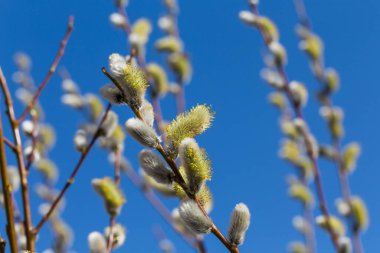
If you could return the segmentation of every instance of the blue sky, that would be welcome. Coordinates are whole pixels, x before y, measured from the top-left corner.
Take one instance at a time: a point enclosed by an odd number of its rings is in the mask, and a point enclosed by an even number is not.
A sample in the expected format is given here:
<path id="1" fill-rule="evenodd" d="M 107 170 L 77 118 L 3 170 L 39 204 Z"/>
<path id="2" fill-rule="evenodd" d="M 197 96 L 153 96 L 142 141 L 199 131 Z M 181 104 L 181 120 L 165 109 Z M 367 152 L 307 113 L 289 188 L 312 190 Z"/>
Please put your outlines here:
<path id="1" fill-rule="evenodd" d="M 205 147 L 213 162 L 214 176 L 210 185 L 215 199 L 215 206 L 211 216 L 223 232 L 227 230 L 230 213 L 236 203 L 245 202 L 252 211 L 252 222 L 245 243 L 241 248 L 241 252 L 284 252 L 288 242 L 300 238 L 291 226 L 291 218 L 300 211 L 299 206 L 286 195 L 285 176 L 293 171 L 291 167 L 277 157 L 281 135 L 277 127 L 278 113 L 267 104 L 267 95 L 270 90 L 260 79 L 258 74 L 262 67 L 263 42 L 256 31 L 242 24 L 238 18 L 238 12 L 247 8 L 246 1 L 226 0 L 180 1 L 181 14 L 179 20 L 180 30 L 195 69 L 191 84 L 187 88 L 187 106 L 203 103 L 211 104 L 216 113 L 215 125 L 198 139 L 201 146 Z M 377 252 L 379 248 L 377 240 L 380 233 L 380 208 L 379 197 L 380 159 L 378 147 L 380 140 L 380 122 L 378 114 L 380 106 L 378 81 L 380 52 L 378 41 L 380 37 L 380 2 L 375 0 L 310 0 L 306 3 L 316 31 L 323 37 L 326 45 L 326 64 L 335 68 L 341 73 L 342 87 L 333 100 L 345 109 L 346 142 L 353 140 L 361 142 L 363 153 L 357 170 L 350 179 L 353 193 L 361 196 L 366 200 L 371 216 L 371 225 L 362 238 L 367 252 Z M 50 65 L 66 28 L 68 15 L 75 15 L 75 28 L 64 57 L 60 65 L 66 67 L 83 92 L 96 92 L 107 81 L 100 71 L 101 66 L 106 65 L 109 54 L 115 52 L 128 54 L 124 34 L 112 27 L 108 20 L 109 14 L 115 11 L 111 0 L 30 1 L 26 0 L 12 1 L 0 0 L 0 64 L 9 80 L 15 67 L 11 59 L 16 51 L 26 51 L 33 59 L 33 75 L 37 83 L 42 80 Z M 113 174 L 103 151 L 95 148 L 85 163 L 67 197 L 68 203 L 63 217 L 74 227 L 76 239 L 72 248 L 78 252 L 87 252 L 87 234 L 94 230 L 102 230 L 109 222 L 101 202 L 92 189 L 90 182 L 92 178 Z M 123 190 L 129 200 L 118 220 L 128 227 L 127 245 L 120 252 L 159 252 L 158 246 L 152 232 L 153 224 L 161 224 L 165 232 L 177 247 L 177 252 L 185 253 L 193 251 L 180 240 L 150 207 L 141 194 L 124 176 L 122 180 Z M 57 185 L 62 185 L 78 159 L 78 154 L 73 150 L 72 137 L 81 120 L 80 115 L 65 107 L 60 102 L 61 90 L 59 77 L 55 74 L 41 98 L 41 102 L 47 109 L 47 121 L 55 125 L 58 136 L 57 145 L 51 155 L 60 168 L 61 179 Z M 298 49 L 294 28 L 297 21 L 291 0 L 270 0 L 261 2 L 261 12 L 275 20 L 281 32 L 281 40 L 288 50 L 289 62 L 287 69 L 290 78 L 305 82 L 311 91 L 318 87 L 309 70 L 306 58 Z M 132 0 L 128 9 L 131 21 L 143 16 L 155 21 L 164 11 L 159 0 Z M 335 211 L 332 203 L 339 195 L 335 168 L 327 163 L 321 163 L 324 186 L 330 205 L 330 209 Z M 328 136 L 323 122 L 318 115 L 318 108 L 312 95 L 305 113 L 311 127 L 321 142 L 328 142 Z M 137 154 L 141 146 L 128 137 L 125 153 L 135 166 Z M 325 234 L 318 230 L 319 252 L 333 252 L 331 245 Z M 206 245 L 210 252 L 226 252 L 214 236 L 206 236 Z M 163 103 L 165 119 L 174 117 L 174 100 L 168 96 Z M 38 251 L 48 247 L 49 229 L 45 228 L 38 244 Z M 148 60 L 162 61 L 163 57 L 154 53 L 152 40 L 147 53 Z M 127 107 L 116 109 L 123 121 L 132 115 Z M 33 222 L 38 222 L 37 204 L 33 208 Z M 152 39 L 161 36 L 155 24 Z M 176 206 L 177 201 L 164 201 L 170 207 Z M 37 176 L 32 173 L 31 180 L 38 180 Z M 1 228 L 5 224 L 1 218 Z"/>

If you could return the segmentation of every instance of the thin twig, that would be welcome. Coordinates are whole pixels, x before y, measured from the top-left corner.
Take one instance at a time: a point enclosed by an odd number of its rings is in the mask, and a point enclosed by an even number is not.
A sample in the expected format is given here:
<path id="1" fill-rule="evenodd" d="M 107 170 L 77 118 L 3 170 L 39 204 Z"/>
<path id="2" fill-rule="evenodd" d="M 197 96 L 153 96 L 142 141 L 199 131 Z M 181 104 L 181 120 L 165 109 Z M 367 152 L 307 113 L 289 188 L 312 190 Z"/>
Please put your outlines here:
<path id="1" fill-rule="evenodd" d="M 202 212 L 206 217 L 208 219 L 212 222 L 212 220 L 208 214 L 205 210 L 203 206 L 194 194 L 190 193 L 187 189 L 187 187 L 184 179 L 180 173 L 178 168 L 175 162 L 172 158 L 170 158 L 163 147 L 159 142 L 156 147 L 156 149 L 162 156 L 168 164 L 171 169 L 175 175 L 175 179 L 176 181 L 181 187 L 185 192 L 186 194 L 190 199 L 194 200 Z M 213 224 L 213 228 L 211 232 L 223 243 L 230 252 L 234 253 L 238 253 L 239 251 L 237 247 L 233 245 L 230 245 L 227 240 L 223 235 L 218 229 L 215 224 Z M 132 107 L 131 108 L 134 113 L 136 117 L 143 121 L 143 117 L 139 111 Z M 112 79 L 109 80 L 113 81 Z"/>
<path id="2" fill-rule="evenodd" d="M 179 86 L 179 90 L 175 94 L 177 113 L 178 114 L 182 113 L 184 112 L 186 108 L 185 95 L 185 85 L 182 80 L 181 77 L 177 76 L 177 82 Z M 178 10 L 178 6 L 175 6 L 175 2 L 173 7 L 173 5 L 166 4 L 168 14 L 173 23 L 172 28 L 170 31 L 170 35 L 176 37 L 180 42 L 181 40 L 178 27 L 178 15 L 179 11 Z"/>
<path id="3" fill-rule="evenodd" d="M 16 148 L 15 153 L 18 166 L 18 170 L 21 183 L 21 187 L 22 203 L 24 218 L 24 226 L 26 238 L 27 249 L 31 251 L 35 251 L 35 239 L 31 232 L 32 228 L 31 212 L 30 207 L 30 201 L 28 180 L 27 176 L 28 172 L 26 171 L 22 152 L 23 148 L 22 147 L 21 137 L 19 127 L 16 121 L 15 113 L 14 109 L 13 102 L 7 83 L 1 68 L 0 69 L 0 83 L 1 87 L 5 100 L 7 116 L 10 124 L 15 146 Z"/>
<path id="4" fill-rule="evenodd" d="M 4 200 L 4 207 L 6 214 L 7 223 L 6 228 L 11 250 L 12 253 L 18 253 L 17 239 L 15 229 L 15 225 L 12 198 L 12 188 L 10 184 L 8 176 L 6 156 L 3 137 L 3 129 L 1 117 L 0 113 L 0 173 L 2 184 Z M 1 244 L 0 248 L 4 248 L 3 247 L 3 242 L 2 238 L 0 244 Z M 0 251 L 5 251 L 2 249 L 0 249 Z"/>
<path id="5" fill-rule="evenodd" d="M 4 143 L 11 149 L 15 152 L 17 149 L 15 145 L 10 140 L 5 137 L 3 137 Z"/>
<path id="6" fill-rule="evenodd" d="M 162 112 L 160 108 L 160 103 L 159 98 L 155 93 L 151 87 L 151 91 L 152 105 L 154 109 L 154 116 L 157 127 L 158 133 L 163 136 L 165 137 L 161 128 L 164 122 L 163 119 Z M 130 25 L 130 23 L 129 18 L 124 6 L 120 5 L 115 6 L 117 7 L 118 13 L 122 15 L 126 21 L 123 27 L 125 29 L 123 29 L 125 33 L 127 42 L 129 41 L 129 37 L 132 32 Z M 147 74 L 146 63 L 145 59 L 139 55 L 138 54 L 136 58 L 138 64 L 144 72 L 146 74 Z M 136 55 L 137 51 L 133 46 L 130 46 L 131 56 L 132 56 L 133 51 Z M 151 83 L 150 79 L 148 82 Z M 107 77 L 111 79 L 111 78 L 107 76 Z M 114 81 L 115 85 L 118 85 L 115 83 Z M 107 73 L 102 72 L 105 74 Z"/>
<path id="7" fill-rule="evenodd" d="M 29 113 L 34 106 L 38 98 L 45 87 L 54 73 L 64 53 L 67 44 L 73 29 L 74 21 L 74 17 L 70 15 L 66 33 L 62 41 L 61 41 L 59 50 L 54 61 L 49 70 L 42 83 L 41 83 L 33 97 L 21 115 L 17 120 L 16 123 L 19 125 L 25 118 Z"/>
<path id="8" fill-rule="evenodd" d="M 332 145 L 335 153 L 338 155 L 335 161 L 337 167 L 339 180 L 341 191 L 343 198 L 352 211 L 351 198 L 351 189 L 348 178 L 347 174 L 345 173 L 346 169 L 343 161 L 341 155 L 342 154 L 341 147 L 341 140 L 333 135 L 331 131 L 330 132 Z M 294 0 L 294 3 L 299 20 L 300 24 L 312 33 L 312 29 L 311 22 L 306 10 L 305 5 L 303 0 Z M 316 62 L 318 71 L 313 71 L 314 75 L 318 82 L 324 86 L 328 85 L 326 79 L 323 74 L 324 70 L 324 63 L 322 59 Z M 356 253 L 360 253 L 364 252 L 360 236 L 360 231 L 356 230 L 354 224 L 352 224 L 352 237 L 355 250 Z M 334 108 L 333 100 L 330 94 L 323 99 L 322 105 L 326 106 L 330 109 Z"/>
<path id="9" fill-rule="evenodd" d="M 110 253 L 112 250 L 114 238 L 114 227 L 116 223 L 116 215 L 111 215 L 110 218 L 109 231 L 109 235 L 107 245 L 107 253 Z M 114 181 L 117 186 L 119 186 L 120 182 L 120 177 L 121 157 L 121 152 L 122 151 L 118 150 L 114 153 L 115 157 L 115 176 Z"/>
<path id="10" fill-rule="evenodd" d="M 317 195 L 319 202 L 319 207 L 322 213 L 325 217 L 327 221 L 327 230 L 329 234 L 335 248 L 338 253 L 339 251 L 338 236 L 332 227 L 330 223 L 330 215 L 324 193 L 323 188 L 322 179 L 317 161 L 313 154 L 313 146 L 310 134 L 303 130 L 302 137 L 305 144 L 307 155 L 310 160 L 312 164 Z M 289 85 L 289 80 L 282 64 L 276 64 L 276 68 L 278 73 L 284 81 L 284 91 L 293 108 L 296 117 L 306 122 L 300 105 L 293 100 L 292 97 Z M 264 40 L 266 46 L 268 47 L 270 42 L 260 26 L 258 28 Z M 251 5 L 251 11 L 256 15 L 260 15 L 256 5 Z"/>
<path id="11" fill-rule="evenodd" d="M 38 234 L 39 231 L 45 223 L 49 218 L 68 189 L 74 182 L 74 180 L 83 163 L 96 141 L 101 135 L 102 131 L 101 127 L 105 120 L 112 106 L 111 104 L 108 104 L 107 108 L 98 126 L 96 131 L 88 145 L 82 154 L 76 166 L 75 167 L 66 183 L 50 207 L 50 208 L 46 213 L 41 219 L 37 226 L 32 231 L 34 235 Z"/>

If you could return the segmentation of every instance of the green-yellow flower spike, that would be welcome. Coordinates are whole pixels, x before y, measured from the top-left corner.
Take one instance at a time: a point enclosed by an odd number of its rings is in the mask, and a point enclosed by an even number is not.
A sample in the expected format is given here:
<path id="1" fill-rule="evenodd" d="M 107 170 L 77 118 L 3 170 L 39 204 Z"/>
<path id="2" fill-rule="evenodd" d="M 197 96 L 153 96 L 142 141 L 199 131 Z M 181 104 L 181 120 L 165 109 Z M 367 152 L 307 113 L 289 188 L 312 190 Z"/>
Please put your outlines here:
<path id="1" fill-rule="evenodd" d="M 352 214 L 354 218 L 355 222 L 355 225 L 356 229 L 361 230 L 365 230 L 368 226 L 369 221 L 369 217 L 366 205 L 365 204 L 361 198 L 357 197 L 352 197 L 350 201 L 351 206 L 352 210 Z"/>
<path id="2" fill-rule="evenodd" d="M 291 139 L 295 139 L 299 136 L 299 132 L 298 132 L 296 127 L 292 121 L 285 119 L 280 122 L 280 126 L 282 131 L 285 135 L 290 137 Z"/>
<path id="3" fill-rule="evenodd" d="M 290 163 L 297 164 L 301 154 L 301 152 L 297 143 L 297 142 L 290 140 L 285 140 L 282 144 L 280 151 L 280 157 L 290 162 Z"/>
<path id="4" fill-rule="evenodd" d="M 269 96 L 269 98 L 268 99 L 271 104 L 281 110 L 283 110 L 286 106 L 286 99 L 282 93 L 280 92 L 272 92 Z"/>
<path id="5" fill-rule="evenodd" d="M 339 75 L 336 70 L 330 68 L 326 70 L 324 74 L 326 85 L 329 91 L 332 92 L 336 91 L 339 87 L 340 82 L 339 77 Z"/>
<path id="6" fill-rule="evenodd" d="M 314 201 L 313 195 L 309 189 L 306 186 L 299 182 L 295 182 L 291 184 L 288 192 L 289 196 L 300 201 L 303 205 L 308 206 L 309 206 L 313 205 Z"/>
<path id="7" fill-rule="evenodd" d="M 125 70 L 124 68 L 124 74 L 123 78 L 125 82 L 125 84 L 129 84 L 127 89 L 130 94 L 132 100 L 134 96 L 135 96 L 140 99 L 145 95 L 146 90 L 149 86 L 147 80 L 143 71 L 137 67 L 127 62 Z"/>
<path id="8" fill-rule="evenodd" d="M 328 223 L 329 223 L 332 230 L 339 236 L 344 236 L 346 231 L 344 224 L 336 217 L 330 215 L 328 219 L 327 217 L 321 215 L 316 218 L 316 223 L 323 229 L 328 230 L 329 226 Z"/>
<path id="9" fill-rule="evenodd" d="M 190 193 L 195 194 L 199 192 L 204 185 L 206 180 L 211 180 L 211 169 L 210 162 L 207 158 L 204 150 L 201 150 L 195 140 L 191 138 L 185 138 L 181 143 L 179 147 L 179 156 L 181 160 L 184 171 L 186 173 L 188 190 Z"/>
<path id="10" fill-rule="evenodd" d="M 279 40 L 279 33 L 277 28 L 273 21 L 268 18 L 263 16 L 259 16 L 249 11 L 241 11 L 239 14 L 240 19 L 245 23 L 248 25 L 254 26 L 262 30 L 264 33 L 265 38 L 268 42 L 277 41 Z"/>
<path id="11" fill-rule="evenodd" d="M 277 28 L 273 21 L 267 17 L 261 16 L 258 20 L 258 25 L 264 32 L 266 36 L 266 38 L 270 40 L 271 41 L 278 41 L 279 39 L 279 33 Z"/>
<path id="12" fill-rule="evenodd" d="M 44 178 L 51 182 L 55 182 L 58 177 L 58 170 L 55 164 L 51 161 L 47 159 L 43 158 L 44 159 L 41 159 L 35 163 L 35 168 L 42 174 Z"/>
<path id="13" fill-rule="evenodd" d="M 190 81 L 190 80 L 192 73 L 192 67 L 190 62 L 187 56 L 182 53 L 172 53 L 168 58 L 168 62 L 170 67 L 175 74 L 177 75 L 180 80 L 181 83 L 184 84 Z"/>
<path id="14" fill-rule="evenodd" d="M 148 38 L 150 34 L 152 31 L 152 26 L 149 20 L 145 18 L 140 18 L 133 24 L 132 29 L 132 35 L 138 37 L 139 42 L 142 44 L 145 44 L 148 40 Z M 136 38 L 131 39 L 133 40 L 138 39 Z"/>
<path id="15" fill-rule="evenodd" d="M 353 171 L 356 167 L 357 160 L 360 154 L 361 150 L 360 146 L 358 143 L 354 142 L 353 143 L 349 143 L 345 148 L 342 155 L 343 165 L 345 172 L 353 172 Z"/>
<path id="16" fill-rule="evenodd" d="M 86 94 L 85 96 L 85 100 L 90 112 L 91 119 L 95 121 L 96 120 L 101 116 L 104 110 L 104 107 L 99 97 L 93 94 Z"/>
<path id="17" fill-rule="evenodd" d="M 288 247 L 288 251 L 291 253 L 308 253 L 308 250 L 304 243 L 296 241 L 297 242 L 291 242 Z"/>
<path id="18" fill-rule="evenodd" d="M 168 53 L 181 52 L 183 49 L 183 44 L 179 39 L 174 36 L 167 36 L 165 37 L 160 39 L 156 41 L 155 46 L 156 50 L 162 52 L 170 52 Z"/>
<path id="19" fill-rule="evenodd" d="M 201 204 L 205 209 L 208 212 L 210 212 L 213 206 L 213 201 L 212 194 L 210 190 L 207 185 L 204 185 L 196 195 Z M 174 183 L 173 185 L 173 189 L 175 193 L 175 194 L 178 198 L 183 199 L 187 198 L 186 192 L 183 189 L 178 183 Z M 187 185 L 188 185 L 188 181 L 187 176 L 183 167 L 180 167 L 179 170 L 186 184 Z"/>
<path id="20" fill-rule="evenodd" d="M 140 107 L 144 99 L 145 93 L 148 86 L 148 82 L 146 77 L 143 71 L 136 66 L 126 61 L 124 57 L 118 54 L 111 54 L 109 58 L 109 63 L 110 73 L 112 76 L 118 83 L 123 91 L 123 96 L 126 101 L 125 101 L 128 105 L 137 109 Z"/>
<path id="21" fill-rule="evenodd" d="M 39 134 L 38 136 L 39 142 L 42 146 L 43 145 L 42 149 L 50 148 L 53 146 L 54 146 L 56 139 L 56 134 L 54 129 L 51 125 L 47 124 L 39 124 Z"/>
<path id="22" fill-rule="evenodd" d="M 122 206 L 126 201 L 126 200 L 123 194 L 119 188 L 112 179 L 108 177 L 105 177 L 101 179 L 96 179 L 92 180 L 92 185 L 97 193 L 102 197 L 106 207 L 107 211 L 112 215 L 118 214 Z"/>
<path id="23" fill-rule="evenodd" d="M 178 149 L 180 142 L 186 138 L 193 138 L 198 135 L 202 133 L 210 127 L 214 117 L 214 114 L 208 106 L 204 105 L 197 105 L 188 112 L 178 115 L 176 119 L 171 122 L 166 128 L 168 144 L 167 143 L 168 152 L 172 158 L 176 157 L 178 153 Z"/>
<path id="24" fill-rule="evenodd" d="M 168 79 L 165 70 L 159 65 L 155 63 L 151 63 L 149 64 L 148 64 L 146 70 L 147 68 L 148 75 L 153 79 L 155 91 L 158 95 L 162 96 L 166 94 L 168 92 L 169 88 Z"/>
<path id="25" fill-rule="evenodd" d="M 308 54 L 310 58 L 314 61 L 319 61 L 323 53 L 324 48 L 323 43 L 320 38 L 317 35 L 311 34 L 309 36 L 302 41 L 300 43 L 300 48 Z"/>

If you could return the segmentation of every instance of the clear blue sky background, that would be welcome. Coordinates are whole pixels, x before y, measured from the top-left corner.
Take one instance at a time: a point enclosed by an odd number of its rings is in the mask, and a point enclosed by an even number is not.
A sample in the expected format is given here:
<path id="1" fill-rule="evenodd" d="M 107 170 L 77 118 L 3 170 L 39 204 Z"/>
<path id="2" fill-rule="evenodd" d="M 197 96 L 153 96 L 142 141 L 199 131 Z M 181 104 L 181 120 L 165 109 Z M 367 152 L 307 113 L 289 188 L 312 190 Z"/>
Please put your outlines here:
<path id="1" fill-rule="evenodd" d="M 240 22 L 237 13 L 246 8 L 246 0 L 211 1 L 180 1 L 181 13 L 179 21 L 180 29 L 194 66 L 194 76 L 191 83 L 187 88 L 187 106 L 205 102 L 212 105 L 217 114 L 214 126 L 198 140 L 206 148 L 213 162 L 214 178 L 210 185 L 215 199 L 215 207 L 211 215 L 223 232 L 227 230 L 230 212 L 237 202 L 245 202 L 252 210 L 252 224 L 240 252 L 284 252 L 288 242 L 300 238 L 291 226 L 291 218 L 300 212 L 298 204 L 287 198 L 285 176 L 293 171 L 289 165 L 277 158 L 278 149 L 281 136 L 277 127 L 278 113 L 267 104 L 267 94 L 271 90 L 262 83 L 258 74 L 263 65 L 262 60 L 263 45 L 258 33 Z M 378 146 L 380 142 L 379 95 L 380 23 L 380 2 L 376 0 L 306 0 L 315 30 L 325 39 L 327 66 L 334 66 L 341 74 L 342 88 L 334 98 L 337 104 L 345 108 L 346 141 L 359 140 L 364 148 L 357 171 L 350 179 L 354 193 L 363 197 L 367 202 L 371 215 L 371 225 L 363 237 L 364 245 L 369 253 L 379 252 L 380 216 L 379 190 L 380 160 Z M 26 0 L 12 1 L 0 0 L 0 63 L 9 80 L 15 67 L 11 60 L 14 53 L 21 50 L 30 54 L 33 60 L 33 75 L 37 83 L 42 80 L 50 65 L 66 28 L 67 19 L 70 14 L 75 15 L 75 29 L 61 64 L 69 70 L 84 92 L 96 92 L 106 81 L 99 68 L 106 64 L 108 55 L 114 52 L 128 54 L 124 34 L 110 25 L 108 18 L 110 13 L 115 11 L 111 0 L 30 1 Z M 87 252 L 87 234 L 94 230 L 102 230 L 109 223 L 101 201 L 91 188 L 90 179 L 113 174 L 103 151 L 94 149 L 67 195 L 68 203 L 63 216 L 75 229 L 74 251 Z M 152 232 L 152 225 L 159 223 L 181 253 L 193 252 L 162 221 L 127 178 L 123 176 L 122 184 L 128 200 L 119 220 L 128 227 L 128 237 L 124 248 L 117 252 L 159 252 L 158 246 Z M 72 137 L 80 121 L 80 116 L 60 103 L 60 78 L 55 74 L 41 98 L 42 103 L 47 108 L 47 121 L 55 125 L 58 136 L 57 146 L 51 155 L 61 170 L 60 187 L 71 171 L 79 156 L 73 149 Z M 280 28 L 282 41 L 288 49 L 289 57 L 288 71 L 290 78 L 305 82 L 311 90 L 315 90 L 317 86 L 309 71 L 306 58 L 298 49 L 294 28 L 297 21 L 291 0 L 262 0 L 261 11 L 274 19 Z M 155 28 L 152 38 L 158 38 L 161 34 L 156 25 L 156 20 L 164 11 L 159 0 L 132 0 L 128 12 L 132 20 L 144 16 L 154 20 Z M 330 209 L 334 211 L 333 200 L 339 196 L 335 168 L 323 162 L 321 168 Z M 325 126 L 318 114 L 318 108 L 312 98 L 306 112 L 307 118 L 322 142 L 328 142 Z M 136 155 L 141 147 L 128 137 L 126 145 L 126 154 L 136 167 Z M 227 252 L 213 236 L 206 236 L 206 242 L 209 252 Z M 333 252 L 327 236 L 318 230 L 319 252 Z M 174 100 L 168 97 L 164 105 L 164 114 L 168 119 L 174 116 Z M 38 251 L 48 248 L 49 229 L 45 228 L 38 244 Z M 147 59 L 161 61 L 163 56 L 157 56 L 150 42 Z M 129 108 L 117 108 L 123 121 L 131 116 Z M 38 222 L 37 205 L 33 205 L 33 222 Z M 177 201 L 167 201 L 167 205 L 173 208 Z M 0 226 L 4 227 L 4 219 L 0 219 Z M 39 179 L 32 173 L 31 180 Z M 22 108 L 16 107 L 19 114 Z"/>

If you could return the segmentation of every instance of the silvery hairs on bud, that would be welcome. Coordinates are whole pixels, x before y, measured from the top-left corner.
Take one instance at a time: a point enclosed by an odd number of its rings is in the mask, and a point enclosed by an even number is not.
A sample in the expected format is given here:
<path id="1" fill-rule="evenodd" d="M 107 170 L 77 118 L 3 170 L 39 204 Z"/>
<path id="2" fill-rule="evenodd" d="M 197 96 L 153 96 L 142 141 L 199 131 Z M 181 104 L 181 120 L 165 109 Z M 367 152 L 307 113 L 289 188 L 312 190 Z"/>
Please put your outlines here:
<path id="1" fill-rule="evenodd" d="M 154 129 L 146 124 L 146 123 L 136 118 L 129 118 L 125 124 L 128 133 L 137 141 L 141 144 L 148 147 L 153 148 L 155 148 L 159 142 L 159 139 Z"/>
<path id="2" fill-rule="evenodd" d="M 118 88 L 113 85 L 108 85 L 110 84 L 103 86 L 100 90 L 100 95 L 101 93 L 102 97 L 109 101 L 112 104 L 119 104 L 126 103 L 125 98 L 122 92 Z"/>
<path id="3" fill-rule="evenodd" d="M 231 216 L 230 227 L 229 225 L 228 235 L 228 239 L 231 244 L 235 245 L 239 245 L 243 243 L 246 231 L 248 228 L 250 224 L 250 212 L 248 208 L 245 204 L 241 203 L 240 203 L 236 205 L 234 210 Z"/>
<path id="4" fill-rule="evenodd" d="M 91 232 L 88 236 L 88 245 L 91 253 L 106 253 L 107 249 L 107 247 L 105 239 L 103 235 L 99 232 L 93 231 L 95 232 Z"/>
<path id="5" fill-rule="evenodd" d="M 121 247 L 124 243 L 126 239 L 126 228 L 120 224 L 115 224 L 112 231 L 113 241 L 112 249 L 115 249 Z M 104 230 L 104 236 L 107 240 L 108 242 L 111 233 L 111 229 L 108 225 Z"/>
<path id="6" fill-rule="evenodd" d="M 147 149 L 145 149 L 140 152 L 139 157 L 139 162 L 141 167 L 147 175 L 151 176 L 154 179 L 159 183 L 167 184 L 171 184 L 173 181 L 174 174 L 163 160 L 158 155 Z"/>
<path id="7" fill-rule="evenodd" d="M 107 116 L 102 125 L 101 126 L 101 132 L 103 136 L 108 137 L 112 135 L 114 131 L 118 124 L 118 116 L 115 112 L 111 111 L 109 111 Z"/>
<path id="8" fill-rule="evenodd" d="M 201 234 L 210 233 L 213 224 L 211 220 L 202 213 L 197 204 L 193 200 L 187 199 L 182 202 L 179 207 L 179 213 L 181 218 L 186 226 L 192 231 L 196 233 Z"/>

